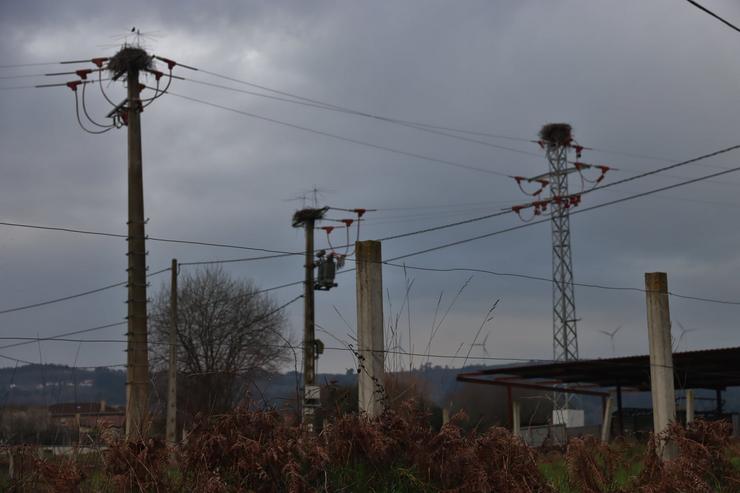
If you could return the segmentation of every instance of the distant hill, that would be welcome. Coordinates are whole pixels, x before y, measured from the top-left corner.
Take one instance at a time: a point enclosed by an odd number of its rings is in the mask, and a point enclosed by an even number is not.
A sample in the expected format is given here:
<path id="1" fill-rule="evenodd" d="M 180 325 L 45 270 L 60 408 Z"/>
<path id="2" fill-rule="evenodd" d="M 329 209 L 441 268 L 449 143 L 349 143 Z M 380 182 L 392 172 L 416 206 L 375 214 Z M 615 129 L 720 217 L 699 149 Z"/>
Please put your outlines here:
<path id="1" fill-rule="evenodd" d="M 0 406 L 13 405 L 48 405 L 63 402 L 86 402 L 103 400 L 112 405 L 125 405 L 125 370 L 101 369 L 76 369 L 68 366 L 48 364 L 42 365 L 35 364 L 8 368 L 0 368 Z M 419 388 L 425 399 L 440 407 L 447 405 L 451 396 L 465 388 L 466 384 L 457 383 L 455 379 L 460 369 L 428 365 L 399 375 L 419 383 Z M 279 407 L 287 401 L 295 401 L 297 384 L 301 386 L 301 375 L 294 372 L 282 373 L 267 373 L 258 377 L 250 388 L 250 394 L 255 401 Z M 319 374 L 317 379 L 320 384 L 331 384 L 341 386 L 356 386 L 357 374 L 350 372 L 334 374 Z M 625 407 L 650 407 L 649 393 L 625 393 Z M 733 388 L 724 394 L 726 412 L 740 412 L 740 388 Z M 591 421 L 600 421 L 600 402 L 583 402 Z M 714 397 L 713 391 L 699 391 L 696 396 L 710 399 Z M 711 408 L 715 404 L 710 400 L 700 400 L 696 406 Z M 493 394 L 493 389 L 480 389 L 481 402 L 485 393 Z M 464 371 L 471 371 L 486 368 L 486 366 L 470 366 Z"/>

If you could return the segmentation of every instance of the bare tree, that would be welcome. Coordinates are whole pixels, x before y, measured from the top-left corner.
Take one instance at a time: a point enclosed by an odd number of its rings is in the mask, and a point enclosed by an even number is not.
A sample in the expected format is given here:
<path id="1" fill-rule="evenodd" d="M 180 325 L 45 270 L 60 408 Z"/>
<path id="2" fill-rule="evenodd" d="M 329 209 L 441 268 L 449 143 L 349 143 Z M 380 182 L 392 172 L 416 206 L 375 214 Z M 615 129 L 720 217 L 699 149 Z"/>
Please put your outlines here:
<path id="1" fill-rule="evenodd" d="M 277 370 L 291 355 L 287 345 L 285 317 L 276 304 L 265 294 L 261 294 L 251 281 L 233 279 L 218 266 L 180 275 L 178 286 L 177 358 L 178 362 L 178 409 L 186 415 L 192 417 L 199 413 L 210 414 L 223 412 L 235 406 L 246 395 L 246 386 L 260 372 Z M 155 369 L 166 370 L 170 321 L 170 288 L 165 286 L 158 293 L 151 307 L 151 332 L 152 364 Z"/>

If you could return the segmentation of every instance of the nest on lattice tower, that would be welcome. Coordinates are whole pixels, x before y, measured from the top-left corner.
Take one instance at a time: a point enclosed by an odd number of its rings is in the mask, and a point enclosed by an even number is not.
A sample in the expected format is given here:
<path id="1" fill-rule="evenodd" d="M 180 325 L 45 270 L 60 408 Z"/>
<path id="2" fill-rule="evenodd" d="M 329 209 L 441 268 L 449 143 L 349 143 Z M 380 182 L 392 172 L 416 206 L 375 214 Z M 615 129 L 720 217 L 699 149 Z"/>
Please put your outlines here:
<path id="1" fill-rule="evenodd" d="M 568 145 L 572 140 L 572 126 L 566 123 L 551 123 L 543 126 L 539 133 L 540 138 L 546 142 L 555 145 Z"/>
<path id="2" fill-rule="evenodd" d="M 140 71 L 153 69 L 153 62 L 152 58 L 146 51 L 141 48 L 132 46 L 125 46 L 114 55 L 109 59 L 107 67 L 111 74 L 113 80 L 117 80 L 122 76 L 128 73 L 129 69 L 136 69 Z"/>

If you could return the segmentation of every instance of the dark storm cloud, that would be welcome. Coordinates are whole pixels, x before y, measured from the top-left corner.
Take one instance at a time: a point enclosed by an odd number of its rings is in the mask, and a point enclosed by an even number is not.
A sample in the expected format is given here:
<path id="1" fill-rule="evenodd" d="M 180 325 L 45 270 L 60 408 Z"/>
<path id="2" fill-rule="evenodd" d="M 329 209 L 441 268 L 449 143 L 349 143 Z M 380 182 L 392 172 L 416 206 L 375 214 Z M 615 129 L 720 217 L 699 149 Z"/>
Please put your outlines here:
<path id="1" fill-rule="evenodd" d="M 689 158 L 735 143 L 738 71 L 733 48 L 736 35 L 693 10 L 670 2 L 414 2 L 220 2 L 5 2 L 0 9 L 0 65 L 112 54 L 132 25 L 153 36 L 142 39 L 153 52 L 205 69 L 370 112 L 531 139 L 547 121 L 570 121 L 580 142 L 596 148 L 673 159 Z M 290 228 L 290 215 L 302 202 L 289 200 L 316 186 L 324 190 L 323 204 L 384 209 L 368 216 L 362 237 L 376 238 L 494 211 L 506 205 L 526 201 L 510 180 L 356 145 L 227 112 L 170 96 L 157 101 L 143 115 L 146 203 L 150 234 L 290 250 L 302 248 L 302 232 Z M 738 177 L 720 178 L 724 184 L 704 183 L 572 217 L 574 266 L 577 281 L 641 288 L 644 271 L 666 270 L 672 290 L 705 297 L 740 299 L 734 272 L 740 238 L 734 224 Z M 92 137 L 75 126 L 71 91 L 63 89 L 1 91 L 2 220 L 80 227 L 122 233 L 125 227 L 125 140 L 121 131 Z M 124 279 L 125 241 L 3 228 L 0 243 L 3 308 L 93 288 Z M 181 81 L 171 91 L 280 120 L 394 148 L 512 174 L 535 174 L 545 171 L 544 158 L 454 140 L 380 122 L 263 99 Z M 488 348 L 491 354 L 547 358 L 551 350 L 551 287 L 548 283 L 476 274 L 431 346 L 434 352 L 453 353 L 461 341 L 470 342 L 491 301 L 501 298 Z M 548 277 L 551 269 L 548 223 L 408 259 L 408 265 L 479 268 Z M 646 351 L 643 295 L 578 287 L 577 293 L 582 356 L 609 355 L 612 347 L 597 331 L 626 325 L 618 337 L 617 351 L 636 354 Z M 125 308 L 122 288 L 64 304 L 2 317 L 2 333 L 44 335 L 122 319 Z M 415 281 L 411 296 L 413 348 L 425 349 L 439 292 L 447 303 L 469 275 L 407 271 Z M 703 326 L 706 337 L 688 338 L 689 348 L 733 344 L 735 308 L 672 300 L 675 317 L 689 326 Z M 505 217 L 383 244 L 386 258 L 520 224 L 516 218 Z M 346 328 L 331 306 L 335 304 L 354 326 L 354 274 L 339 276 L 341 288 L 318 296 L 318 322 L 345 338 Z M 234 275 L 254 278 L 263 288 L 301 279 L 301 258 L 228 265 Z M 183 261 L 250 256 L 247 252 L 149 242 L 149 263 L 155 271 L 176 257 Z M 583 159 L 617 166 L 609 181 L 663 165 L 665 161 L 592 151 Z M 681 180 L 662 175 L 584 197 L 583 207 Z M 404 294 L 404 271 L 388 266 L 383 275 L 394 307 L 385 306 L 389 317 L 397 312 Z M 122 363 L 122 345 L 86 347 L 81 364 Z M 72 363 L 75 344 L 45 343 L 44 359 Z M 328 353 L 319 368 L 335 370 L 353 365 L 349 355 Z M 1 71 L 10 75 L 55 72 L 58 67 L 27 67 Z M 539 155 L 539 148 L 524 141 L 490 141 Z M 696 165 L 670 174 L 690 178 L 713 171 Z M 248 89 L 199 73 L 179 71 L 185 77 Z M 298 303 L 290 308 L 292 327 L 299 333 L 301 309 Z M 731 154 L 706 163 L 730 168 L 738 159 Z M 36 84 L 43 79 L 2 79 L 2 86 Z M 98 94 L 90 99 L 95 115 L 108 111 Z M 39 358 L 36 347 L 11 352 L 17 357 Z M 284 302 L 300 291 L 297 287 L 274 293 Z M 101 335 L 120 337 L 124 329 L 110 329 Z M 105 86 L 121 99 L 120 88 Z M 165 279 L 153 278 L 153 290 Z"/>

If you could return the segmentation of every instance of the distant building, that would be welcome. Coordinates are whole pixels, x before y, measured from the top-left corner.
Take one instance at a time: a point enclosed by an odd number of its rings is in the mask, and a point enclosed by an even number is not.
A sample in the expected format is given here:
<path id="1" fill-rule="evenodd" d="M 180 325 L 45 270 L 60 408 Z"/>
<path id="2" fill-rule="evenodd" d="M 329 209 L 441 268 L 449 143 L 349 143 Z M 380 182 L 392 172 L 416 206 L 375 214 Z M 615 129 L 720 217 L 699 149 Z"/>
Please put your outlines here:
<path id="1" fill-rule="evenodd" d="M 80 432 L 86 433 L 96 429 L 106 429 L 113 428 L 123 430 L 125 423 L 125 412 L 122 407 L 112 406 L 108 406 L 105 400 L 97 402 L 63 403 L 53 404 L 48 407 L 52 423 L 63 427 L 74 428 L 78 428 Z"/>

